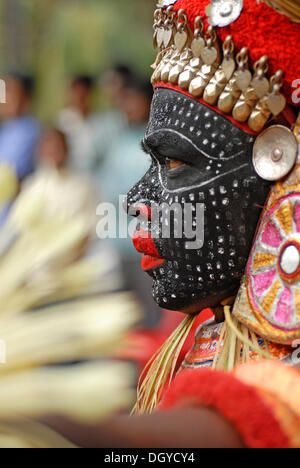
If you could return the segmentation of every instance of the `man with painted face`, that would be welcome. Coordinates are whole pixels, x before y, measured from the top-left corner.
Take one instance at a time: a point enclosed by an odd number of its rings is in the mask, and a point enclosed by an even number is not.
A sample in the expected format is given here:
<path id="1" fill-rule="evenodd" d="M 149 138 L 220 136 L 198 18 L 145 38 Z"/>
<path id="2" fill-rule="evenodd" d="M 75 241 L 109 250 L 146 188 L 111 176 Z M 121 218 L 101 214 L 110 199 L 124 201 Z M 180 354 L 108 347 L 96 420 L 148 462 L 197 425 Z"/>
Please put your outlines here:
<path id="1" fill-rule="evenodd" d="M 195 227 L 190 232 L 204 229 L 204 243 L 198 247 L 192 244 L 185 234 L 186 225 L 182 226 L 183 238 L 161 238 L 159 231 L 154 242 L 150 236 L 146 242 L 144 230 L 134 236 L 134 242 L 137 249 L 145 254 L 155 247 L 162 261 L 152 262 L 143 260 L 143 267 L 154 279 L 153 291 L 154 299 L 160 306 L 173 310 L 183 310 L 189 312 L 197 312 L 207 306 L 213 307 L 219 304 L 221 300 L 236 293 L 247 261 L 260 212 L 269 191 L 269 182 L 262 180 L 255 172 L 252 162 L 254 136 L 241 129 L 221 115 L 197 101 L 172 89 L 157 87 L 154 97 L 149 125 L 143 143 L 144 150 L 152 156 L 152 165 L 146 175 L 130 192 L 128 197 L 129 213 L 140 204 L 150 206 L 154 203 L 161 207 L 164 202 L 172 208 L 176 203 L 182 215 L 188 202 L 192 215 L 191 220 Z M 204 205 L 204 223 L 196 208 Z M 161 232 L 163 227 L 163 213 L 159 224 Z"/>
<path id="2" fill-rule="evenodd" d="M 142 267 L 153 279 L 153 297 L 160 306 L 187 313 L 183 322 L 153 359 L 140 385 L 134 417 L 116 417 L 100 428 L 85 428 L 84 437 L 72 425 L 73 439 L 85 446 L 136 447 L 299 447 L 300 425 L 300 378 L 293 346 L 300 337 L 300 178 L 299 166 L 300 120 L 295 84 L 300 75 L 300 59 L 294 50 L 300 39 L 300 11 L 298 1 L 272 0 L 257 4 L 255 0 L 186 0 L 161 0 L 155 13 L 154 42 L 159 51 L 152 80 L 155 90 L 150 120 L 142 145 L 152 160 L 150 169 L 129 193 L 127 203 L 128 213 L 139 218 L 138 228 L 133 240 L 136 247 L 143 254 Z M 197 316 L 205 306 L 212 308 L 215 317 L 196 331 L 195 344 L 170 385 L 179 351 Z M 69 434 L 71 423 L 65 420 L 63 431 Z"/>

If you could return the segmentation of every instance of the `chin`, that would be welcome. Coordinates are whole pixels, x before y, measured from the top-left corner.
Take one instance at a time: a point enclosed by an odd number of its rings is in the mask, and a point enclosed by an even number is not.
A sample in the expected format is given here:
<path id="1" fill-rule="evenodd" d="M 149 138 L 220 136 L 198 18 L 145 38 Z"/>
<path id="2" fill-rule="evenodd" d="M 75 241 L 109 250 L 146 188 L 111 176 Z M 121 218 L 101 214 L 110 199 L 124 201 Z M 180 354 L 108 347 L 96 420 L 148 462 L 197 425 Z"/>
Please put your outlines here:
<path id="1" fill-rule="evenodd" d="M 197 314 L 202 310 L 219 306 L 221 301 L 236 294 L 238 290 L 240 281 L 236 280 L 230 285 L 219 285 L 219 289 L 215 286 L 213 290 L 211 282 L 203 283 L 196 285 L 197 279 L 191 276 L 175 273 L 162 267 L 146 272 L 152 277 L 153 281 L 152 292 L 153 298 L 159 307 L 170 310 L 177 311 L 187 314 Z M 176 274 L 177 279 L 173 278 Z"/>

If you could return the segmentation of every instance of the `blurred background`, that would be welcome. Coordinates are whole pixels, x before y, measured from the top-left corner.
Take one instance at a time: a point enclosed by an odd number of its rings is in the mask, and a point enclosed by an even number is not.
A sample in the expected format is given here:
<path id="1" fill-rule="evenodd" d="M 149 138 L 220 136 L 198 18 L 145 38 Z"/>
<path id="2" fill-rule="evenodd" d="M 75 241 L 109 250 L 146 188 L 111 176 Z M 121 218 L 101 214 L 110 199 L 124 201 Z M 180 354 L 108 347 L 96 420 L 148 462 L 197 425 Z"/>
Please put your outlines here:
<path id="1" fill-rule="evenodd" d="M 83 73 L 98 77 L 116 63 L 125 63 L 135 68 L 145 76 L 149 76 L 150 70 L 149 65 L 153 62 L 154 52 L 152 45 L 152 32 L 154 1 L 149 0 L 3 0 L 0 6 L 0 66 L 1 74 L 13 70 L 20 70 L 34 76 L 36 80 L 36 97 L 34 108 L 38 116 L 45 121 L 54 118 L 65 97 L 65 90 L 68 78 L 74 75 Z M 99 101 L 95 96 L 95 108 L 105 108 L 108 104 L 103 100 Z"/>
<path id="2" fill-rule="evenodd" d="M 95 221 L 91 231 L 96 234 L 96 209 L 100 202 L 112 202 L 119 214 L 119 196 L 125 194 L 143 175 L 149 166 L 149 159 L 141 152 L 140 143 L 146 128 L 153 91 L 150 84 L 151 68 L 155 55 L 152 44 L 153 0 L 145 0 L 2 0 L 0 8 L 0 76 L 6 81 L 6 104 L 0 105 L 0 183 L 3 187 L 9 184 L 8 169 L 12 170 L 17 182 L 6 203 L 2 203 L 1 224 L 5 223 L 17 194 L 24 192 L 24 187 L 52 187 L 48 194 L 62 192 L 62 198 L 69 201 L 71 211 L 80 210 L 90 213 L 89 219 Z M 140 258 L 129 239 L 115 239 L 114 242 L 102 242 L 101 247 L 109 251 L 123 282 L 123 289 L 135 292 L 144 310 L 145 322 L 150 325 L 156 323 L 159 313 L 151 298 L 151 281 L 140 273 Z"/>
<path id="3" fill-rule="evenodd" d="M 2 0 L 0 6 L 0 78 L 6 82 L 6 102 L 0 103 L 0 342 L 7 345 L 7 356 L 0 363 L 0 422 L 16 414 L 31 416 L 50 411 L 88 419 L 106 416 L 115 409 L 128 411 L 134 401 L 132 392 L 137 376 L 154 353 L 183 319 L 180 313 L 159 310 L 152 298 L 150 277 L 141 271 L 141 256 L 136 252 L 130 239 L 108 239 L 97 236 L 100 218 L 96 211 L 101 202 L 115 205 L 117 220 L 120 208 L 119 198 L 138 182 L 150 166 L 150 157 L 143 153 L 140 144 L 146 130 L 153 92 L 150 82 L 151 66 L 155 59 L 152 24 L 155 0 Z M 0 428 L 0 446 L 14 446 L 22 443 L 11 438 L 9 427 L 7 433 Z M 109 354 L 130 364 L 130 368 L 106 367 L 106 360 Z M 192 338 L 186 342 L 180 356 L 181 360 L 192 343 Z M 103 365 L 100 369 L 81 366 L 82 362 Z M 62 370 L 51 367 L 55 364 L 63 364 Z M 48 388 L 55 389 L 52 399 Z M 129 223 L 124 215 L 122 223 Z M 91 385 L 90 377 L 97 380 Z"/>

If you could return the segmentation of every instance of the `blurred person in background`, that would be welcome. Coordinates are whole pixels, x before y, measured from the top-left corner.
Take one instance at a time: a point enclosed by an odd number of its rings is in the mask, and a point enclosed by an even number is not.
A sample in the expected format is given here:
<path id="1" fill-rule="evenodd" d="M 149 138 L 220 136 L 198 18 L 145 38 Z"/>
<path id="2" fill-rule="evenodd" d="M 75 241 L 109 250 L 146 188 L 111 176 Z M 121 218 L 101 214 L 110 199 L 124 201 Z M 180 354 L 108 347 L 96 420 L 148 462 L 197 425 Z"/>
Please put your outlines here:
<path id="1" fill-rule="evenodd" d="M 34 171 L 34 156 L 37 142 L 39 135 L 39 124 L 35 118 L 31 113 L 32 97 L 34 89 L 34 83 L 32 78 L 15 73 L 9 74 L 6 78 L 6 103 L 0 106 L 0 117 L 2 121 L 0 128 L 0 185 L 1 189 L 0 198 L 0 203 L 3 209 L 0 220 L 0 224 L 4 220 L 10 207 L 6 203 L 14 197 L 17 193 L 19 184 L 27 176 Z"/>
<path id="2" fill-rule="evenodd" d="M 73 223 L 73 228 L 77 224 L 73 221 L 82 219 L 82 228 L 78 225 L 75 229 L 83 229 L 84 233 L 82 242 L 75 249 L 75 261 L 80 258 L 89 259 L 97 265 L 101 265 L 101 281 L 93 283 L 92 288 L 93 294 L 102 290 L 113 291 L 122 288 L 122 280 L 119 268 L 118 258 L 114 252 L 109 249 L 96 236 L 96 226 L 97 220 L 96 216 L 97 198 L 89 176 L 74 170 L 68 166 L 69 150 L 67 139 L 64 133 L 54 127 L 47 127 L 42 134 L 37 147 L 36 155 L 37 169 L 33 175 L 27 179 L 21 188 L 21 192 L 16 203 L 17 207 L 14 211 L 14 221 L 23 220 L 28 223 L 29 227 L 36 226 L 43 221 L 43 215 L 47 219 L 56 219 L 58 224 L 65 221 L 65 235 L 68 239 L 68 226 Z M 55 224 L 54 229 L 60 229 Z"/>
<path id="3" fill-rule="evenodd" d="M 68 164 L 73 169 L 80 171 L 86 171 L 89 165 L 89 161 L 94 150 L 95 140 L 99 126 L 98 115 L 92 111 L 92 100 L 95 82 L 91 76 L 83 75 L 79 75 L 74 77 L 71 81 L 68 93 L 68 98 L 69 106 L 61 111 L 59 115 L 57 124 L 58 128 L 66 134 L 70 152 Z"/>
<path id="4" fill-rule="evenodd" d="M 68 154 L 69 152 L 68 145 L 65 134 L 59 130 L 54 127 L 52 127 L 45 130 L 41 136 L 37 150 L 37 160 L 39 164 L 39 168 L 54 168 L 58 170 L 62 170 L 67 167 Z"/>
<path id="5" fill-rule="evenodd" d="M 64 133 L 54 127 L 50 127 L 43 132 L 38 145 L 36 157 L 38 168 L 36 172 L 26 183 L 24 189 L 33 189 L 38 186 L 42 185 L 44 194 L 48 196 L 49 203 L 54 203 L 53 210 L 55 210 L 55 204 L 64 205 L 69 217 L 79 212 L 86 214 L 87 223 L 91 223 L 91 236 L 95 237 L 96 207 L 96 197 L 89 179 L 86 175 L 79 173 L 68 167 L 69 149 L 67 139 Z"/>
<path id="6" fill-rule="evenodd" d="M 21 194 L 23 202 L 20 209 L 24 206 L 30 207 L 31 216 L 27 216 L 30 224 L 34 218 L 39 211 L 41 204 L 45 203 L 48 211 L 44 212 L 45 216 L 55 216 L 59 212 L 61 217 L 68 220 L 79 215 L 84 218 L 86 227 L 89 226 L 89 234 L 82 246 L 82 252 L 80 254 L 84 253 L 91 240 L 95 238 L 96 220 L 96 198 L 89 180 L 86 176 L 75 171 L 69 168 L 67 164 L 68 162 L 69 150 L 66 137 L 61 131 L 51 126 L 44 131 L 37 146 L 36 157 L 37 168 L 34 174 L 26 179 L 21 188 Z M 23 217 L 22 212 L 19 216 Z"/>
<path id="7" fill-rule="evenodd" d="M 125 89 L 127 85 L 133 77 L 134 73 L 132 69 L 128 66 L 123 64 L 115 64 L 111 69 L 107 71 L 101 79 L 100 83 L 106 96 L 109 101 L 110 106 L 115 110 L 122 111 L 123 95 Z"/>
<path id="8" fill-rule="evenodd" d="M 119 199 L 119 195 L 127 193 L 127 189 L 134 180 L 141 175 L 143 171 L 147 166 L 147 161 L 143 158 L 140 143 L 144 133 L 149 115 L 152 96 L 153 92 L 150 84 L 142 78 L 134 76 L 130 79 L 124 87 L 122 94 L 122 110 L 125 119 L 123 129 L 119 128 L 118 134 L 114 133 L 108 141 L 99 148 L 99 158 L 93 166 L 92 169 L 95 176 L 98 190 L 104 200 L 111 202 L 118 206 Z M 123 163 L 125 160 L 129 166 L 124 177 Z M 124 243 L 128 247 L 127 242 Z"/>
<path id="9" fill-rule="evenodd" d="M 153 93 L 152 87 L 147 80 L 131 73 L 127 78 L 121 92 L 121 98 L 118 102 L 121 107 L 125 117 L 123 128 L 119 127 L 120 131 L 116 132 L 116 127 L 112 128 L 112 135 L 102 146 L 102 151 L 98 153 L 100 158 L 97 162 L 97 166 L 93 168 L 97 189 L 103 201 L 113 203 L 119 215 L 119 197 L 127 193 L 129 187 L 142 176 L 143 171 L 147 170 L 148 163 L 143 154 L 140 143 L 144 134 L 149 116 L 151 101 Z M 140 259 L 128 239 L 117 238 L 110 241 L 110 245 L 118 252 L 125 285 L 125 288 L 134 292 L 142 305 L 145 313 L 145 325 L 150 326 L 156 324 L 161 311 L 153 303 L 149 279 L 139 274 Z M 127 220 L 125 225 L 119 227 L 126 232 L 127 226 Z M 120 223 L 125 223 L 125 218 L 121 218 Z M 124 172 L 124 164 L 126 160 L 126 172 Z"/>
<path id="10" fill-rule="evenodd" d="M 102 164 L 106 154 L 110 152 L 111 145 L 116 136 L 123 132 L 128 125 L 128 119 L 124 110 L 124 102 L 127 86 L 132 80 L 134 73 L 127 65 L 117 64 L 105 73 L 100 79 L 100 94 L 104 101 L 108 103 L 109 109 L 99 113 L 99 118 L 96 138 L 95 138 L 92 155 L 89 161 L 90 165 L 90 170 L 93 174 L 98 171 Z M 96 185 L 99 185 L 96 178 Z"/>

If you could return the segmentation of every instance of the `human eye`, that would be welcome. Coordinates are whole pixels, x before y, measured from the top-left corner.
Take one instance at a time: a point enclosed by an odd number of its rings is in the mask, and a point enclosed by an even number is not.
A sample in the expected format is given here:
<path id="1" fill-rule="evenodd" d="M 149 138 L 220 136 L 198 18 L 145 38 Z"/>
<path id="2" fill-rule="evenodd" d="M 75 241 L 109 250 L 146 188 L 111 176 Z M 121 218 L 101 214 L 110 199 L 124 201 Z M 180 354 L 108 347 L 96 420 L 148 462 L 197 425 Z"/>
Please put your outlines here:
<path id="1" fill-rule="evenodd" d="M 167 167 L 168 170 L 171 171 L 178 168 L 186 165 L 185 163 L 179 160 L 171 158 L 170 159 L 169 157 L 165 159 L 165 163 Z"/>

